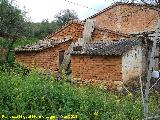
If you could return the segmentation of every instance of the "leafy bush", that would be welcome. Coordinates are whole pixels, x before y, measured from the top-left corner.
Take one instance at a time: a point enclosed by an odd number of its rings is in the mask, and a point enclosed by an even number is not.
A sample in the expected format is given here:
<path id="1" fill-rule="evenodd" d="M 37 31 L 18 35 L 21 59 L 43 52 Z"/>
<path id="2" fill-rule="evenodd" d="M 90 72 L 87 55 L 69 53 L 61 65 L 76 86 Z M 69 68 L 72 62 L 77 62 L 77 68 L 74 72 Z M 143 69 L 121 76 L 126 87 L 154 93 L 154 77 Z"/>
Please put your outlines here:
<path id="1" fill-rule="evenodd" d="M 0 37 L 0 48 L 7 48 L 8 46 L 8 41 L 3 38 Z"/>

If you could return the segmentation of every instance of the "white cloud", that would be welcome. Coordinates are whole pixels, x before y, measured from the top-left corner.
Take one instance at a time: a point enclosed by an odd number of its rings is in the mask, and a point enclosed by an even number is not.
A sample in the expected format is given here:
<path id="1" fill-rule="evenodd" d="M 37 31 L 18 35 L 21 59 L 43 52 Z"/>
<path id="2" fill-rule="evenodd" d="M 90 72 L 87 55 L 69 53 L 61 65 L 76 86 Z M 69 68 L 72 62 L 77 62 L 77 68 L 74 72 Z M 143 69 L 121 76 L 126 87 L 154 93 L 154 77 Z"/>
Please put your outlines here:
<path id="1" fill-rule="evenodd" d="M 28 16 L 30 16 L 32 21 L 37 22 L 39 22 L 43 20 L 44 19 L 49 19 L 49 21 L 52 21 L 54 18 L 55 14 L 59 12 L 60 10 L 67 9 L 72 9 L 76 11 L 77 12 L 80 19 L 84 19 L 97 12 L 99 12 L 98 11 L 86 8 L 87 7 L 92 8 L 99 10 L 99 9 L 103 9 L 110 5 L 112 0 L 107 0 L 107 3 L 106 0 L 16 0 L 15 4 L 18 5 L 20 9 L 23 9 L 25 7 L 28 13 Z M 74 2 L 72 3 L 66 2 L 68 1 Z M 78 5 L 72 4 L 74 3 L 80 4 Z M 84 7 L 85 5 L 86 7 Z"/>

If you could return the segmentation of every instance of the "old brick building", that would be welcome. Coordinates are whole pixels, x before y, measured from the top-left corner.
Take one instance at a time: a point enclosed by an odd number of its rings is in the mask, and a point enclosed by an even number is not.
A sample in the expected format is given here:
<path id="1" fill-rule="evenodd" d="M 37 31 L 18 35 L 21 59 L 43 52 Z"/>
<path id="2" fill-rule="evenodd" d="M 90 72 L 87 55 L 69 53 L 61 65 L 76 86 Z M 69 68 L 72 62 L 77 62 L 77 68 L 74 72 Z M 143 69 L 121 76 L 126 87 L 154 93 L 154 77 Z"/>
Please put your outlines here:
<path id="1" fill-rule="evenodd" d="M 63 61 L 58 59 L 60 59 L 59 56 L 63 55 L 64 51 L 68 48 L 71 42 L 71 39 L 69 38 L 63 38 L 63 39 L 44 41 L 40 41 L 34 45 L 27 46 L 21 47 L 15 49 L 16 51 L 16 61 L 22 64 L 27 67 L 32 68 L 30 67 L 35 67 L 41 70 L 47 69 L 48 70 L 54 72 L 55 70 L 55 72 L 59 70 L 59 65 L 60 65 L 59 61 L 61 62 Z"/>
<path id="2" fill-rule="evenodd" d="M 96 21 L 96 25 L 101 28 L 106 28 L 115 31 L 119 31 L 123 33 L 133 33 L 147 31 L 151 31 L 155 29 L 159 15 L 160 10 L 159 9 L 152 6 L 142 4 L 130 3 L 115 3 L 115 4 L 105 9 L 98 13 L 88 18 L 93 19 Z"/>
<path id="3" fill-rule="evenodd" d="M 83 35 L 84 25 L 85 24 L 79 21 L 71 21 L 71 22 L 64 26 L 56 32 L 49 36 L 43 40 L 39 41 L 39 42 L 32 45 L 21 46 L 15 49 L 16 61 L 30 68 L 32 66 L 33 66 L 39 69 L 47 69 L 53 72 L 57 72 L 58 69 L 59 71 L 60 66 L 62 63 L 64 56 L 65 53 L 71 44 L 72 43 L 76 43 L 80 37 L 81 38 Z M 115 32 L 111 30 L 105 29 L 101 29 L 97 27 L 96 27 L 93 32 L 92 34 L 93 40 L 94 41 L 105 39 L 108 40 L 116 40 L 120 38 L 125 38 L 130 37 L 126 34 L 124 34 L 117 32 Z"/>
<path id="4" fill-rule="evenodd" d="M 90 82 L 100 81 L 106 84 L 114 85 L 113 84 L 119 85 L 144 73 L 145 67 L 145 58 L 142 40 L 137 37 L 141 34 L 148 34 L 152 33 L 156 29 L 156 25 L 159 18 L 159 14 L 160 10 L 152 6 L 140 4 L 130 3 L 117 3 L 90 17 L 83 21 L 71 21 L 61 28 L 54 33 L 48 36 L 43 40 L 33 45 L 21 46 L 15 49 L 16 61 L 28 67 L 34 66 L 38 69 L 47 69 L 53 72 L 56 72 L 61 69 L 66 69 L 71 65 L 71 71 L 72 81 Z"/>
<path id="5" fill-rule="evenodd" d="M 135 79 L 138 75 L 139 76 L 145 72 L 145 65 L 146 61 L 145 56 L 145 50 L 142 44 L 142 40 L 136 39 L 137 38 L 133 38 L 131 39 L 127 39 L 121 40 L 114 42 L 109 42 L 105 41 L 101 42 L 102 41 L 88 43 L 82 46 L 74 46 L 74 48 L 72 52 L 71 62 L 72 78 L 73 82 L 87 83 L 98 82 L 105 84 L 114 85 L 112 84 L 118 85 L 122 85 L 122 79 L 124 83 L 131 79 Z"/>

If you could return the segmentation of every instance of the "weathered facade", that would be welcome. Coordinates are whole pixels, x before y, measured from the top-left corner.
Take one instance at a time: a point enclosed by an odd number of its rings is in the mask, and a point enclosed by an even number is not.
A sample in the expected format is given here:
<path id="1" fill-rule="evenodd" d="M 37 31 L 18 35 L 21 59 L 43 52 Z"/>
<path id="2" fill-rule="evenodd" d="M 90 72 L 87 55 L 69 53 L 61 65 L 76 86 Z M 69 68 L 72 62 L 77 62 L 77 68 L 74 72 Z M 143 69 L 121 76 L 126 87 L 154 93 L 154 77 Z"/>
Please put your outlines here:
<path id="1" fill-rule="evenodd" d="M 130 3 L 117 3 L 105 9 L 94 15 L 90 17 L 89 18 L 89 19 L 93 19 L 96 21 L 96 25 L 101 28 L 106 28 L 115 31 L 119 31 L 123 33 L 134 33 L 146 31 L 150 31 L 155 30 L 155 28 L 157 24 L 158 18 L 159 20 L 160 11 L 159 9 L 152 6 L 142 4 Z"/>
<path id="2" fill-rule="evenodd" d="M 75 42 L 79 39 L 77 38 L 81 38 L 82 36 L 82 35 L 84 28 L 84 23 L 80 21 L 74 20 L 75 21 L 70 21 L 70 22 L 63 26 L 58 30 L 54 33 L 46 37 L 46 39 L 47 39 L 51 40 L 57 38 L 55 39 L 65 38 L 66 36 L 70 36 L 70 37 L 72 40 L 72 42 Z"/>
<path id="3" fill-rule="evenodd" d="M 108 86 L 118 85 L 122 85 L 124 83 L 128 82 L 128 80 L 137 78 L 138 76 L 143 74 L 145 71 L 145 53 L 144 49 L 140 40 L 135 39 L 133 40 L 123 40 L 115 42 L 94 42 L 86 44 L 83 46 L 75 46 L 74 51 L 73 49 L 71 60 L 72 78 L 73 82 L 84 83 L 95 82 L 99 82 L 104 84 Z"/>
<path id="4" fill-rule="evenodd" d="M 137 78 L 145 73 L 146 67 L 146 58 L 145 53 L 146 53 L 145 49 L 141 46 L 136 46 L 138 47 L 135 47 L 131 49 L 127 52 L 123 54 L 122 59 L 122 68 L 121 70 L 122 74 L 122 78 L 123 82 L 126 82 L 130 80 L 135 80 L 133 79 Z"/>
<path id="5" fill-rule="evenodd" d="M 105 56 L 93 55 L 95 56 L 87 55 L 72 55 L 71 60 L 71 68 L 72 72 L 71 74 L 72 78 L 72 82 L 75 83 L 101 83 L 110 86 L 110 87 L 113 86 L 114 82 L 117 81 L 121 81 L 122 76 L 121 69 L 122 61 L 121 56 Z"/>
<path id="6" fill-rule="evenodd" d="M 71 44 L 71 40 L 69 39 L 62 39 L 60 40 L 56 40 L 56 43 L 51 41 L 47 41 L 50 43 L 43 44 L 45 43 L 41 44 L 37 45 L 38 46 L 33 45 L 29 47 L 23 48 L 17 48 L 16 53 L 16 61 L 21 64 L 29 68 L 35 67 L 36 68 L 40 70 L 44 70 L 46 69 L 50 71 L 51 72 L 57 72 L 59 69 L 61 62 L 62 62 L 60 57 L 69 46 Z"/>
<path id="7" fill-rule="evenodd" d="M 39 42 L 34 44 L 34 45 L 21 46 L 21 47 L 15 49 L 16 57 L 16 61 L 21 64 L 26 66 L 29 68 L 34 65 L 36 68 L 41 69 L 48 69 L 54 72 L 60 69 L 60 63 L 62 63 L 64 61 L 62 60 L 59 61 L 60 53 L 63 59 L 65 56 L 65 52 L 71 45 L 71 43 L 75 43 L 79 40 L 78 39 L 83 37 L 83 33 L 84 25 L 82 22 L 76 21 L 71 21 L 70 23 L 64 26 L 56 32 L 44 39 Z M 93 41 L 108 40 L 116 40 L 120 38 L 125 38 L 129 37 L 129 35 L 115 32 L 110 30 L 106 29 L 95 28 L 91 36 Z M 55 44 L 55 43 L 62 40 L 62 41 L 57 44 L 59 45 Z M 68 41 L 66 41 L 64 39 L 66 39 L 65 38 L 70 40 Z M 53 43 L 54 44 L 50 46 L 51 43 Z M 63 39 L 64 40 L 66 42 L 63 42 Z M 48 41 L 47 43 L 44 41 Z"/>

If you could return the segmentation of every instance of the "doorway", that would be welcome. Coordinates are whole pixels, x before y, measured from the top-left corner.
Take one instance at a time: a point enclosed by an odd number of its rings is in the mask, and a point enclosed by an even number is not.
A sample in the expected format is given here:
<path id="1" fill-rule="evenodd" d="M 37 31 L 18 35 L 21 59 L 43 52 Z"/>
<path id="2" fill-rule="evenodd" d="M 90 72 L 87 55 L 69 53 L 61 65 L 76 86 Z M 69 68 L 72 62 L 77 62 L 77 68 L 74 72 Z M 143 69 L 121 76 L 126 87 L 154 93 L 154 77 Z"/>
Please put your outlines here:
<path id="1" fill-rule="evenodd" d="M 63 50 L 61 51 L 59 51 L 59 65 L 60 67 L 62 63 L 64 58 L 64 52 L 66 51 Z"/>

